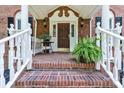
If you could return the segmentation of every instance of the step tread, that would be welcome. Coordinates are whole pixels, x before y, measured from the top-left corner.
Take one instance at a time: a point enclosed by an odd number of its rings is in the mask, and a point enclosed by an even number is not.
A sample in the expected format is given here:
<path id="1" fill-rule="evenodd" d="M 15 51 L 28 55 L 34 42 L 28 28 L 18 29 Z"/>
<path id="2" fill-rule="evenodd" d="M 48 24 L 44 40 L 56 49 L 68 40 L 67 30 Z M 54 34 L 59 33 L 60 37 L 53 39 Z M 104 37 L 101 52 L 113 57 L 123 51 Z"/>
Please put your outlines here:
<path id="1" fill-rule="evenodd" d="M 109 77 L 108 77 L 97 71 L 93 72 L 89 71 L 90 72 L 82 71 L 26 71 L 24 72 L 23 72 L 21 76 L 16 82 L 16 87 L 114 87 L 113 83 L 112 82 Z"/>

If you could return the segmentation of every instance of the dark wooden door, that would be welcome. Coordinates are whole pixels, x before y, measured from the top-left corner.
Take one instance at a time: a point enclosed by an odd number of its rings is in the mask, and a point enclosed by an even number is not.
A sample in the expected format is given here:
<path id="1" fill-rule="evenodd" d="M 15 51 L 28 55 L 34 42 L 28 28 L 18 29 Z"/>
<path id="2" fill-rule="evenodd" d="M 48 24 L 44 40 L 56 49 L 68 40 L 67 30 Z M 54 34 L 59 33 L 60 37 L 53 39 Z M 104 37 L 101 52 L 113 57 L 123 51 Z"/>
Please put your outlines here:
<path id="1" fill-rule="evenodd" d="M 69 48 L 69 44 L 70 46 L 69 42 L 69 38 L 70 24 L 68 23 L 58 23 L 58 48 Z"/>

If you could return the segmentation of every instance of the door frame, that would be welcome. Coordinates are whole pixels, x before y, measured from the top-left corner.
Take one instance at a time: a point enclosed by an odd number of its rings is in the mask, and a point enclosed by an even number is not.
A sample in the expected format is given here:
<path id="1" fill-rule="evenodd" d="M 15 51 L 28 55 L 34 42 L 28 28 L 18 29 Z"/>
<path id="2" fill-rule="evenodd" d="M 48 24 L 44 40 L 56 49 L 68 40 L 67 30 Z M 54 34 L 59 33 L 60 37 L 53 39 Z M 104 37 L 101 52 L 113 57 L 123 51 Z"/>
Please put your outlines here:
<path id="1" fill-rule="evenodd" d="M 71 32 L 71 25 L 74 24 L 75 26 L 75 40 L 72 39 L 71 35 L 71 33 L 69 37 L 70 39 L 69 38 L 70 42 L 69 40 L 70 44 L 69 47 L 70 45 L 69 52 L 72 52 L 74 48 L 75 44 L 79 43 L 78 42 L 78 17 L 74 15 L 75 14 L 71 11 L 69 11 L 69 15 L 71 15 L 67 17 L 65 16 L 59 17 L 58 15 L 59 11 L 56 11 L 53 15 L 53 16 L 49 18 L 49 22 L 50 26 L 49 29 L 50 27 L 49 31 L 50 29 L 49 33 L 52 38 L 51 37 L 51 41 L 55 42 L 52 44 L 53 50 L 53 51 L 57 52 L 55 51 L 66 51 L 68 50 L 63 50 L 58 48 L 58 43 L 57 45 L 58 39 L 58 23 L 69 23 L 70 25 L 70 34 Z M 56 35 L 54 38 L 53 35 L 53 25 L 56 25 Z M 72 43 L 73 41 L 73 45 Z"/>

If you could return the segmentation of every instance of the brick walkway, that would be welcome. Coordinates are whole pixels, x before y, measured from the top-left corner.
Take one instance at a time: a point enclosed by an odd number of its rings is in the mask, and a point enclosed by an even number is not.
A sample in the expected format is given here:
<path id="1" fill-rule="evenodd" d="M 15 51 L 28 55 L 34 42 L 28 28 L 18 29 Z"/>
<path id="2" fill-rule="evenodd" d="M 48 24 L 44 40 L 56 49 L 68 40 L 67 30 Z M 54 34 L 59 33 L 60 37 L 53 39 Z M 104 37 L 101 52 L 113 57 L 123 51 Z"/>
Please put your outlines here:
<path id="1" fill-rule="evenodd" d="M 53 54 L 42 55 L 38 55 L 33 58 L 33 69 L 30 71 L 24 71 L 20 76 L 16 82 L 15 85 L 15 87 L 19 87 L 40 88 L 40 87 L 43 88 L 51 87 L 49 88 L 64 87 L 76 87 L 74 88 L 81 87 L 86 87 L 90 88 L 97 87 L 114 87 L 114 86 L 112 82 L 108 76 L 100 72 L 101 71 L 86 70 L 86 65 L 82 64 L 77 64 L 71 55 L 72 54 L 66 53 L 51 53 Z M 91 68 L 95 67 L 91 65 L 92 66 Z"/>

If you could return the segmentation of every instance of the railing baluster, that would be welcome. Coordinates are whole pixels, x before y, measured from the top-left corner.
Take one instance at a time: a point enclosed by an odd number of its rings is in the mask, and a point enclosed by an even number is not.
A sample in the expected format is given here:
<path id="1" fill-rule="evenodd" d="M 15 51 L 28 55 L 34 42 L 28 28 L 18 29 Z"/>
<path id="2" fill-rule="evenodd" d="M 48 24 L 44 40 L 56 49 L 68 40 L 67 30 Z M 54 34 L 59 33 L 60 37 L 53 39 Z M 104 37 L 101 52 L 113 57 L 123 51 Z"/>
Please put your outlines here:
<path id="1" fill-rule="evenodd" d="M 26 44 L 25 39 L 25 35 L 24 33 L 22 37 L 21 35 L 21 54 L 23 62 L 23 65 L 26 61 L 26 54 L 25 50 L 27 50 L 25 48 Z"/>
<path id="2" fill-rule="evenodd" d="M 9 52 L 9 63 L 10 75 L 10 80 L 12 80 L 14 76 L 14 39 L 10 39 L 12 40 L 9 40 L 9 49 L 10 47 Z"/>
<path id="3" fill-rule="evenodd" d="M 13 67 L 14 63 L 14 39 L 15 38 L 9 40 L 9 54 L 8 58 L 9 56 L 8 60 L 9 58 L 9 62 L 8 65 L 9 63 L 10 76 L 10 81 L 13 79 L 14 75 L 14 65 Z M 9 34 L 12 35 L 14 34 L 14 25 L 12 24 L 10 24 Z"/>
<path id="4" fill-rule="evenodd" d="M 19 71 L 21 67 L 21 61 L 20 57 L 21 59 L 20 52 L 20 44 L 21 40 L 20 42 L 20 36 L 19 36 L 17 37 L 16 38 L 16 44 L 17 48 L 16 52 L 17 60 L 17 71 Z"/>
<path id="5" fill-rule="evenodd" d="M 98 27 L 100 27 L 100 22 L 97 23 L 96 32 L 96 40 L 97 38 L 96 44 L 99 48 L 100 46 L 100 30 L 99 32 Z M 97 62 L 96 65 L 96 70 L 100 70 L 100 62 Z"/>
<path id="6" fill-rule="evenodd" d="M 27 69 L 32 69 L 32 56 L 31 43 L 31 35 L 32 33 L 31 24 L 29 24 L 29 32 L 27 34 L 28 39 L 27 37 L 28 49 L 27 47 L 28 51 L 28 57 L 30 60 L 29 64 L 27 65 Z"/>
<path id="7" fill-rule="evenodd" d="M 106 50 L 107 48 L 106 52 L 107 50 L 106 54 L 107 52 L 107 57 L 106 64 L 108 72 L 110 72 L 110 46 L 109 42 L 110 44 L 110 39 L 109 35 L 106 35 L 107 40 L 106 38 L 107 42 L 106 48 L 107 46 Z"/>
<path id="8" fill-rule="evenodd" d="M 5 46 L 4 43 L 1 43 L 0 46 L 0 87 L 4 87 L 5 85 L 4 70 L 4 58 L 3 58 L 5 50 Z"/>
<path id="9" fill-rule="evenodd" d="M 114 38 L 114 51 L 115 49 L 114 56 L 114 62 L 113 75 L 116 81 L 117 79 L 118 81 L 118 75 L 119 77 L 118 73 L 118 70 L 121 70 L 121 64 L 122 62 L 121 57 L 120 44 L 120 39 L 116 38 Z M 118 35 L 120 35 L 121 31 L 120 23 L 118 23 L 117 22 L 116 26 L 115 30 L 116 29 L 115 33 Z"/>
<path id="10" fill-rule="evenodd" d="M 124 88 L 124 41 L 122 41 L 122 63 L 123 61 L 122 70 L 122 84 Z"/>
<path id="11" fill-rule="evenodd" d="M 118 60 L 118 39 L 114 37 L 114 64 L 113 71 L 113 75 L 116 81 L 117 79 L 118 81 L 118 70 L 117 66 Z"/>

